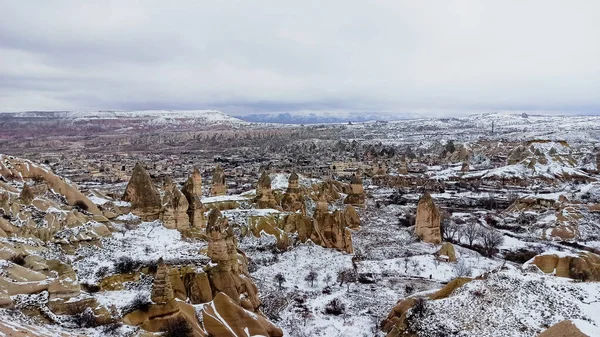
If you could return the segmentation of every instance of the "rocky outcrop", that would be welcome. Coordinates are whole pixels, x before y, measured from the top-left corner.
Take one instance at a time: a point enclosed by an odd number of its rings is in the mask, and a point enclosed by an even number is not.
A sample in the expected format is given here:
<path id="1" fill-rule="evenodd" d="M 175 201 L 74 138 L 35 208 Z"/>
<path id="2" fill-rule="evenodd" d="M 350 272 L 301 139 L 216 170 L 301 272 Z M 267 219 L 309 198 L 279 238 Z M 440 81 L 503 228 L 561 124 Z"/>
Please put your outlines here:
<path id="1" fill-rule="evenodd" d="M 400 166 L 398 170 L 398 173 L 402 175 L 407 175 L 408 173 L 408 167 L 406 159 L 403 159 L 401 162 Z"/>
<path id="2" fill-rule="evenodd" d="M 202 179 L 200 173 L 197 168 L 196 168 L 186 182 L 181 191 L 185 196 L 189 204 L 187 212 L 191 226 L 191 227 L 201 229 L 205 228 L 206 222 L 204 215 L 204 206 L 201 201 L 202 193 Z"/>
<path id="3" fill-rule="evenodd" d="M 527 265 L 532 264 L 536 266 L 543 272 L 548 274 L 553 273 L 557 276 L 564 277 L 586 281 L 600 281 L 600 256 L 590 252 L 583 252 L 576 255 L 570 255 L 544 254 L 535 256 L 532 260 L 525 264 Z"/>
<path id="4" fill-rule="evenodd" d="M 177 187 L 172 180 L 167 178 L 164 184 L 164 194 L 162 200 L 162 207 L 160 215 L 160 218 L 164 226 L 171 229 L 185 230 L 190 228 L 190 222 L 188 214 L 188 200 L 180 190 Z"/>
<path id="5" fill-rule="evenodd" d="M 175 298 L 174 295 L 169 276 L 169 269 L 167 265 L 161 260 L 159 260 L 157 270 L 154 279 L 151 295 L 151 300 L 155 303 L 159 304 L 163 304 L 167 303 L 171 301 Z"/>
<path id="6" fill-rule="evenodd" d="M 122 199 L 123 200 L 131 203 L 132 213 L 138 216 L 145 221 L 151 221 L 156 220 L 159 218 L 161 210 L 161 198 L 158 190 L 154 185 L 147 171 L 138 162 L 134 168 Z"/>
<path id="7" fill-rule="evenodd" d="M 413 307 L 417 301 L 417 297 L 409 297 L 398 301 L 386 318 L 382 321 L 381 326 L 382 330 L 387 333 L 386 337 L 412 336 L 407 331 L 407 312 Z M 473 280 L 470 278 L 459 277 L 450 282 L 441 289 L 427 296 L 428 299 L 435 300 L 446 298 L 452 294 L 456 289 Z"/>
<path id="8" fill-rule="evenodd" d="M 585 334 L 574 324 L 569 320 L 564 320 L 555 324 L 549 328 L 537 336 L 539 337 L 593 337 Z"/>
<path id="9" fill-rule="evenodd" d="M 316 243 L 328 248 L 334 248 L 341 251 L 349 253 L 353 252 L 351 233 L 347 227 L 351 225 L 346 222 L 347 218 L 345 216 L 344 212 L 337 210 L 330 214 L 327 209 L 327 204 L 322 198 L 318 203 L 313 217 L 315 222 L 315 227 L 320 234 L 322 242 Z"/>
<path id="10" fill-rule="evenodd" d="M 288 180 L 288 187 L 285 193 L 282 198 L 281 206 L 284 211 L 293 212 L 301 212 L 302 214 L 306 214 L 306 209 L 304 197 L 300 192 L 299 185 L 299 179 L 298 175 L 294 171 L 290 176 Z"/>
<path id="11" fill-rule="evenodd" d="M 262 336 L 275 337 L 283 336 L 283 331 L 274 325 L 261 315 L 257 315 L 239 306 L 230 298 L 222 293 L 218 293 L 210 305 L 204 306 L 202 311 L 203 323 L 207 333 L 211 336 L 228 337 Z"/>
<path id="12" fill-rule="evenodd" d="M 256 188 L 256 194 L 255 201 L 259 209 L 260 208 L 277 208 L 277 203 L 274 197 L 271 186 L 271 180 L 269 176 L 266 171 L 263 171 L 258 181 Z"/>
<path id="13" fill-rule="evenodd" d="M 426 192 L 420 199 L 418 203 L 415 224 L 415 233 L 422 241 L 435 244 L 441 243 L 440 221 L 441 219 L 440 213 L 430 194 Z"/>
<path id="14" fill-rule="evenodd" d="M 466 161 L 462 163 L 461 170 L 462 173 L 468 173 L 470 171 L 470 167 L 468 162 Z"/>
<path id="15" fill-rule="evenodd" d="M 218 165 L 217 165 L 214 170 L 212 178 L 212 184 L 210 190 L 210 195 L 213 196 L 218 196 L 225 195 L 226 193 L 226 189 L 225 174 L 222 168 Z"/>
<path id="16" fill-rule="evenodd" d="M 93 203 L 84 195 L 79 191 L 75 184 L 63 178 L 56 175 L 46 168 L 35 164 L 27 160 L 5 155 L 0 155 L 0 175 L 8 180 L 18 179 L 22 181 L 31 180 L 43 181 L 46 185 L 56 193 L 63 196 L 69 205 L 73 206 L 77 205 L 85 210 L 94 214 L 102 214 L 97 206 Z"/>
<path id="17" fill-rule="evenodd" d="M 257 295 L 257 287 L 248 276 L 247 263 L 247 257 L 237 249 L 237 241 L 230 226 L 226 218 L 222 217 L 221 212 L 215 209 L 209 215 L 206 230 L 206 235 L 209 243 L 207 255 L 211 258 L 210 268 L 206 269 L 214 296 L 219 292 L 224 293 L 246 309 L 255 312 L 259 307 L 261 303 Z"/>
<path id="18" fill-rule="evenodd" d="M 344 203 L 360 207 L 364 207 L 365 199 L 365 195 L 361 177 L 360 174 L 355 174 L 357 175 L 352 176 L 350 184 L 351 189 L 344 201 Z"/>

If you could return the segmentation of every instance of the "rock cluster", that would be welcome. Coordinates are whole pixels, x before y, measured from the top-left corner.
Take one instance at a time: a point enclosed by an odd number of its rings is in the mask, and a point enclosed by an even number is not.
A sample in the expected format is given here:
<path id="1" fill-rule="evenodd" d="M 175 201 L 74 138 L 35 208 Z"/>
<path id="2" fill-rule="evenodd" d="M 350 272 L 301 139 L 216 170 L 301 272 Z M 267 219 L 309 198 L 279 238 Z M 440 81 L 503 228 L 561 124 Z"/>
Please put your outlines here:
<path id="1" fill-rule="evenodd" d="M 223 292 L 239 304 L 244 308 L 251 311 L 257 311 L 261 303 L 257 294 L 257 288 L 248 276 L 247 263 L 247 257 L 237 249 L 237 242 L 232 229 L 229 225 L 227 219 L 222 216 L 219 210 L 213 209 L 209 215 L 206 230 L 206 234 L 209 243 L 207 255 L 211 258 L 211 262 L 212 267 L 207 270 L 212 290 L 214 295 L 219 292 Z"/>
<path id="2" fill-rule="evenodd" d="M 271 180 L 269 176 L 266 171 L 263 171 L 258 181 L 256 188 L 256 194 L 255 201 L 259 208 L 277 208 L 277 203 L 274 197 L 271 186 Z"/>
<path id="3" fill-rule="evenodd" d="M 210 195 L 215 196 L 219 196 L 224 195 L 226 194 L 225 175 L 225 174 L 222 168 L 218 165 L 217 165 L 214 170 L 212 178 L 212 184 L 210 190 Z"/>
<path id="4" fill-rule="evenodd" d="M 283 197 L 281 202 L 281 206 L 284 211 L 293 212 L 301 212 L 302 214 L 306 214 L 306 209 L 304 197 L 300 192 L 299 185 L 299 177 L 294 171 L 290 176 L 288 180 L 288 187 Z"/>
<path id="5" fill-rule="evenodd" d="M 415 222 L 415 233 L 422 241 L 435 244 L 441 243 L 440 221 L 441 219 L 440 213 L 430 194 L 426 192 L 420 199 L 417 206 L 417 210 Z"/>
<path id="6" fill-rule="evenodd" d="M 350 229 L 360 229 L 360 219 L 356 211 L 353 206 L 348 205 L 344 211 L 337 210 L 332 213 L 328 211 L 328 204 L 324 195 L 322 195 L 318 202 L 313 218 L 299 213 L 293 213 L 286 216 L 283 221 L 282 228 L 285 233 L 297 233 L 299 241 L 304 242 L 310 240 L 316 244 L 326 248 L 330 248 L 349 253 L 353 252 L 351 233 Z"/>
<path id="7" fill-rule="evenodd" d="M 131 203 L 132 211 L 135 215 L 139 216 L 143 221 L 152 221 L 158 219 L 162 208 L 160 195 L 158 190 L 154 185 L 147 171 L 143 168 L 141 164 L 137 163 L 134 168 L 122 199 L 123 200 Z"/>
<path id="8" fill-rule="evenodd" d="M 160 219 L 165 227 L 172 229 L 184 230 L 190 228 L 190 219 L 188 213 L 188 208 L 189 204 L 187 199 L 184 194 L 180 191 L 171 179 L 167 178 L 164 183 L 164 187 L 163 188 L 164 192 L 162 200 L 162 208 L 160 214 Z"/>
<path id="9" fill-rule="evenodd" d="M 600 256 L 590 252 L 583 252 L 577 255 L 569 255 L 561 256 L 554 254 L 545 254 L 535 256 L 531 262 L 533 264 L 545 273 L 555 273 L 556 276 L 565 277 L 586 281 L 600 281 Z"/>
<path id="10" fill-rule="evenodd" d="M 365 199 L 365 195 L 361 177 L 360 178 L 360 174 L 355 174 L 357 175 L 352 176 L 350 184 L 351 189 L 344 201 L 345 204 L 348 204 L 361 207 L 364 207 Z"/>

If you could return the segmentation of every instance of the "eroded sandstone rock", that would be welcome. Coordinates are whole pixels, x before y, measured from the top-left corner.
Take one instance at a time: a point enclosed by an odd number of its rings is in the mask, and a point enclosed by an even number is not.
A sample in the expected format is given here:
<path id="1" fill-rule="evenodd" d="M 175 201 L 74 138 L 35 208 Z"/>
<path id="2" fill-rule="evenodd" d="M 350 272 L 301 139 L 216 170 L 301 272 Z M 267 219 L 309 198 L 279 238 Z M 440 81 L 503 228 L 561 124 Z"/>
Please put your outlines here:
<path id="1" fill-rule="evenodd" d="M 216 196 L 225 195 L 226 193 L 226 189 L 225 174 L 222 168 L 218 165 L 217 165 L 214 170 L 212 178 L 212 184 L 210 189 L 210 193 L 212 196 Z"/>
<path id="2" fill-rule="evenodd" d="M 269 176 L 266 171 L 263 171 L 258 181 L 256 189 L 256 194 L 255 201 L 257 204 L 258 208 L 277 208 L 277 203 L 274 197 L 271 186 L 271 180 Z"/>
<path id="3" fill-rule="evenodd" d="M 189 217 L 190 225 L 194 228 L 203 229 L 206 224 L 206 220 L 204 216 L 204 206 L 201 201 L 202 193 L 202 179 L 200 173 L 196 167 L 192 174 L 188 179 L 181 190 L 187 199 L 189 205 L 188 208 L 187 213 Z"/>
<path id="4" fill-rule="evenodd" d="M 294 171 L 290 176 L 288 180 L 288 187 L 285 194 L 284 194 L 281 202 L 281 206 L 284 211 L 295 212 L 300 211 L 302 214 L 306 214 L 306 209 L 304 197 L 300 192 L 299 185 L 299 177 Z"/>
<path id="5" fill-rule="evenodd" d="M 182 230 L 190 228 L 190 220 L 188 214 L 188 209 L 189 205 L 187 199 L 181 191 L 176 186 L 171 179 L 166 179 L 164 185 L 164 194 L 162 200 L 162 207 L 160 215 L 160 218 L 166 228 Z"/>
<path id="6" fill-rule="evenodd" d="M 441 236 L 440 227 L 441 215 L 430 194 L 426 192 L 420 199 L 418 203 L 415 224 L 415 233 L 422 241 L 435 244 L 441 243 Z"/>
<path id="7" fill-rule="evenodd" d="M 344 201 L 345 204 L 348 204 L 361 207 L 364 207 L 365 199 L 365 195 L 361 177 L 360 178 L 360 174 L 355 174 L 357 175 L 352 176 L 350 184 L 352 190 L 348 194 Z"/>
<path id="8" fill-rule="evenodd" d="M 159 192 L 152 182 L 150 176 L 146 170 L 142 167 L 140 163 L 136 163 L 122 199 L 131 203 L 133 213 L 141 218 L 145 221 L 152 221 L 158 219 L 161 211 L 161 200 Z"/>

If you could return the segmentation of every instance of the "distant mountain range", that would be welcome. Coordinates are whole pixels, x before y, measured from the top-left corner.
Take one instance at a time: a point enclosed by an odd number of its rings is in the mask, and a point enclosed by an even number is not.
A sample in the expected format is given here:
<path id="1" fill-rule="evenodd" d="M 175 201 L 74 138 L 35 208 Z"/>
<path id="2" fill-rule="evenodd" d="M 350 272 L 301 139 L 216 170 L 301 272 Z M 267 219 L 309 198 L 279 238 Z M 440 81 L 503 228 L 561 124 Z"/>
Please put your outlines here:
<path id="1" fill-rule="evenodd" d="M 274 113 L 260 114 L 250 114 L 237 117 L 247 122 L 264 123 L 297 124 L 313 124 L 336 123 L 361 122 L 374 121 L 386 121 L 410 118 L 416 116 L 400 116 L 396 115 L 366 112 L 301 112 Z"/>

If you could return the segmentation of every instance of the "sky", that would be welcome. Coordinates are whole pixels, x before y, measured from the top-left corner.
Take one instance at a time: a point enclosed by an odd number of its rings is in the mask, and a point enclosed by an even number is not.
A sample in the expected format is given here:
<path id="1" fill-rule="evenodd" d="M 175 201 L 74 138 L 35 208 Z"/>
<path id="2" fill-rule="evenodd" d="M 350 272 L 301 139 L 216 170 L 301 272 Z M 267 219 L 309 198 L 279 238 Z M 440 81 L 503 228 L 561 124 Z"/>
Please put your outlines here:
<path id="1" fill-rule="evenodd" d="M 401 115 L 410 112 L 449 114 L 500 110 L 557 111 L 568 113 L 600 113 L 600 1 L 507 0 L 367 1 L 342 0 L 174 1 L 62 1 L 22 1 L 0 0 L 0 111 L 59 110 L 218 109 L 234 115 L 249 113 L 308 111 L 369 111 Z"/>

